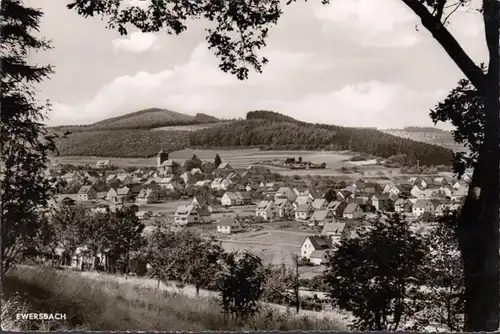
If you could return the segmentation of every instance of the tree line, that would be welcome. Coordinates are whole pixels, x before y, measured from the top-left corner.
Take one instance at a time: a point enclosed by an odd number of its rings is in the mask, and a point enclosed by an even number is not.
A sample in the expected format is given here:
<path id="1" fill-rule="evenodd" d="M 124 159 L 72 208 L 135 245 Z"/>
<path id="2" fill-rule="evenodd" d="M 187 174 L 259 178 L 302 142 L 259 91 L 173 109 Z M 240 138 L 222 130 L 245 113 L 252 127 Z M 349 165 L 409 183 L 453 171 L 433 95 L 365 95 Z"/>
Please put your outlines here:
<path id="1" fill-rule="evenodd" d="M 314 124 L 256 119 L 245 121 L 237 121 L 230 124 L 207 129 L 202 129 L 189 134 L 189 141 L 192 146 L 203 146 L 220 147 L 229 146 L 236 147 L 259 146 L 265 149 L 313 150 L 321 149 L 332 150 L 350 150 L 386 158 L 403 153 L 407 154 L 408 163 L 414 163 L 419 159 L 421 164 L 430 165 L 451 165 L 453 154 L 451 150 L 438 146 L 410 140 L 386 134 L 376 130 L 368 129 L 359 129 L 321 124 Z"/>
<path id="2" fill-rule="evenodd" d="M 396 214 L 384 215 L 380 214 L 368 224 L 358 226 L 352 235 L 344 235 L 328 255 L 325 270 L 322 275 L 307 282 L 299 277 L 299 255 L 290 254 L 297 264 L 293 267 L 265 265 L 259 257 L 248 252 L 227 252 L 217 240 L 188 231 L 174 232 L 158 222 L 149 233 L 144 233 L 144 225 L 136 216 L 133 207 L 105 213 L 93 213 L 79 205 L 61 207 L 49 213 L 45 218 L 33 245 L 25 255 L 31 258 L 44 254 L 55 265 L 66 263 L 64 259 L 72 256 L 78 248 L 84 249 L 84 254 L 93 260 L 87 269 L 100 270 L 127 275 L 131 273 L 156 279 L 159 285 L 174 281 L 195 286 L 197 294 L 203 289 L 215 292 L 225 313 L 242 323 L 258 312 L 261 301 L 293 306 L 297 312 L 304 308 L 321 308 L 326 303 L 352 314 L 355 318 L 350 325 L 352 329 L 364 331 L 403 330 L 421 331 L 428 326 L 458 332 L 464 325 L 464 285 L 458 241 L 454 232 L 456 217 L 451 213 L 430 229 L 429 225 L 413 225 Z M 300 287 L 305 286 L 327 294 L 327 299 L 300 297 Z M 55 257 L 57 247 L 62 247 L 66 255 Z M 99 261 L 98 253 L 107 254 L 106 262 Z"/>

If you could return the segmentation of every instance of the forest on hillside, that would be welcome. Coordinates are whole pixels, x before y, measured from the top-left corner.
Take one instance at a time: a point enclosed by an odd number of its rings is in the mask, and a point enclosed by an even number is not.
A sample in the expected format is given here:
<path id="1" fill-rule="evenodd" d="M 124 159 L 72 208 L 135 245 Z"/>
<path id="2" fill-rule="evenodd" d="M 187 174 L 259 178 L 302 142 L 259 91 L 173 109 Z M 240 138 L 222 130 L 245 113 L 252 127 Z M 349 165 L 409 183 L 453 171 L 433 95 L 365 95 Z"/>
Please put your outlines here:
<path id="1" fill-rule="evenodd" d="M 92 156 L 115 157 L 140 157 L 142 158 L 154 156 L 162 149 L 172 151 L 184 149 L 189 145 L 188 131 L 160 131 L 138 130 L 109 130 L 107 131 L 79 132 L 73 133 L 58 142 L 57 147 L 60 155 L 65 156 Z"/>
<path id="2" fill-rule="evenodd" d="M 351 128 L 320 124 L 309 124 L 301 122 L 280 122 L 257 119 L 234 122 L 230 124 L 207 129 L 203 129 L 189 134 L 189 141 L 191 146 L 218 147 L 228 146 L 235 147 L 259 146 L 265 149 L 314 150 L 320 149 L 331 150 L 350 150 L 365 153 L 384 158 L 400 154 L 407 154 L 409 163 L 414 163 L 418 160 L 421 165 L 451 165 L 452 151 L 442 147 L 414 141 L 386 134 L 376 130 Z"/>

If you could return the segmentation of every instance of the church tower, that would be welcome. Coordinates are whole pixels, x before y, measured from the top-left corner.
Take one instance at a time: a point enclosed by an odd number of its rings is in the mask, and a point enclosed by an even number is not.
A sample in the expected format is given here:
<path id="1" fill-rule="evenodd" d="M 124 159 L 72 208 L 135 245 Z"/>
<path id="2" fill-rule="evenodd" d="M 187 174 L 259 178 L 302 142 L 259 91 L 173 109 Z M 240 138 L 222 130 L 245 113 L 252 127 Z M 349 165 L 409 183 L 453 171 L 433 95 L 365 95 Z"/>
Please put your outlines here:
<path id="1" fill-rule="evenodd" d="M 159 168 L 164 161 L 168 160 L 169 156 L 168 152 L 167 154 L 163 149 L 157 154 L 157 167 Z"/>

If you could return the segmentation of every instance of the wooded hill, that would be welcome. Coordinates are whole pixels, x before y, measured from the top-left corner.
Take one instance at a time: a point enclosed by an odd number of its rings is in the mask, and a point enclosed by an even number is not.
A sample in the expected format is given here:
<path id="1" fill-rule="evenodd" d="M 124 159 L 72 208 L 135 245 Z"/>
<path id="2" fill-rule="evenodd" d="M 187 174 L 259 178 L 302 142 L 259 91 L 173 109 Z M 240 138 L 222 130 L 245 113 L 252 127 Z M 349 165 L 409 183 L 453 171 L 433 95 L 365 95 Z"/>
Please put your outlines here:
<path id="1" fill-rule="evenodd" d="M 269 150 L 277 149 L 296 150 L 350 150 L 385 158 L 400 154 L 407 154 L 410 163 L 419 161 L 421 165 L 451 165 L 452 151 L 443 147 L 393 136 L 374 129 L 353 128 L 331 125 L 306 123 L 278 113 L 263 110 L 248 112 L 246 120 L 237 120 L 194 131 L 182 131 L 146 130 L 144 118 L 134 126 L 132 120 L 144 115 L 144 111 L 96 123 L 100 127 L 108 126 L 106 130 L 96 131 L 95 127 L 82 128 L 59 142 L 58 147 L 61 155 L 125 157 L 152 157 L 161 149 L 178 150 L 190 147 L 219 148 L 237 148 L 258 147 Z M 126 124 L 129 128 L 117 130 L 112 127 L 124 124 L 122 120 L 127 120 Z M 176 118 L 175 122 L 186 122 L 190 116 Z M 154 119 L 148 116 L 148 120 Z M 174 122 L 173 117 L 169 121 Z"/>
<path id="2" fill-rule="evenodd" d="M 203 124 L 221 122 L 218 118 L 206 114 L 200 113 L 193 116 L 164 109 L 152 108 L 110 118 L 88 125 L 72 125 L 52 127 L 51 129 L 58 132 L 63 132 L 68 131 L 72 132 L 95 131 L 131 129 L 151 129 L 160 127 L 186 125 Z"/>

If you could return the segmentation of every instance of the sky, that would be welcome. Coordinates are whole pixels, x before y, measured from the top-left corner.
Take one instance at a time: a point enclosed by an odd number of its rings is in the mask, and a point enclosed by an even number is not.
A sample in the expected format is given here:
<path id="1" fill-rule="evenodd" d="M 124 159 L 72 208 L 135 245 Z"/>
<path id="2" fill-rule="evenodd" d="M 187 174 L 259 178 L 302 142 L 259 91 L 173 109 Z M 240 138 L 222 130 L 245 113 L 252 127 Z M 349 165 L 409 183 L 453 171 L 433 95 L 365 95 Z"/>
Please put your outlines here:
<path id="1" fill-rule="evenodd" d="M 428 112 L 454 88 L 463 75 L 446 53 L 420 23 L 417 17 L 399 0 L 331 0 L 330 5 L 322 5 L 320 0 L 298 1 L 286 8 L 277 25 L 271 28 L 267 46 L 259 52 L 270 60 L 261 73 L 251 72 L 248 80 L 242 81 L 218 69 L 218 60 L 205 43 L 205 21 L 188 22 L 188 30 L 175 37 L 162 32 L 152 34 L 131 30 L 127 36 L 121 36 L 116 31 L 105 29 L 105 22 L 98 18 L 84 18 L 64 7 L 68 0 L 25 0 L 26 4 L 43 10 L 45 15 L 41 23 L 40 35 L 52 40 L 53 49 L 31 55 L 31 62 L 54 65 L 55 74 L 37 87 L 39 98 L 51 100 L 52 109 L 48 114 L 47 125 L 87 124 L 147 108 L 163 108 L 192 115 L 204 113 L 223 118 L 243 118 L 251 110 L 270 110 L 288 115 L 304 121 L 360 127 L 397 128 L 408 126 L 433 126 Z M 460 10 L 452 16 L 448 28 L 476 64 L 488 60 L 480 14 Z"/>

